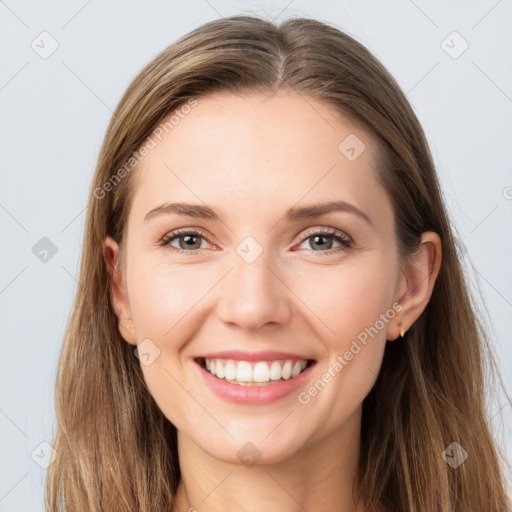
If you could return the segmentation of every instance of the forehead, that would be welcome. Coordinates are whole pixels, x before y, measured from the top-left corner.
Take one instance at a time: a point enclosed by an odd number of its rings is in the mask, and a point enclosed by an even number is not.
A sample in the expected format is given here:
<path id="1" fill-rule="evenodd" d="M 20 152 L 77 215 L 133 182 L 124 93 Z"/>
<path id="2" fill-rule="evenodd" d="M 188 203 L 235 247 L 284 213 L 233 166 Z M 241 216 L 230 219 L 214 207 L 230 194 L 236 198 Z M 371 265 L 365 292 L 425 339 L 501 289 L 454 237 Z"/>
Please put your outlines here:
<path id="1" fill-rule="evenodd" d="M 134 191 L 132 209 L 137 218 L 143 218 L 147 211 L 165 202 L 180 201 L 213 205 L 224 214 L 248 217 L 270 210 L 286 209 L 301 201 L 311 203 L 317 200 L 349 200 L 358 207 L 374 214 L 382 207 L 389 208 L 384 191 L 375 178 L 375 162 L 378 148 L 375 138 L 368 132 L 342 116 L 332 106 L 317 99 L 301 95 L 291 91 L 281 91 L 274 95 L 255 93 L 240 95 L 220 93 L 198 98 L 195 106 L 170 114 L 151 136 L 152 148 L 134 173 Z"/>

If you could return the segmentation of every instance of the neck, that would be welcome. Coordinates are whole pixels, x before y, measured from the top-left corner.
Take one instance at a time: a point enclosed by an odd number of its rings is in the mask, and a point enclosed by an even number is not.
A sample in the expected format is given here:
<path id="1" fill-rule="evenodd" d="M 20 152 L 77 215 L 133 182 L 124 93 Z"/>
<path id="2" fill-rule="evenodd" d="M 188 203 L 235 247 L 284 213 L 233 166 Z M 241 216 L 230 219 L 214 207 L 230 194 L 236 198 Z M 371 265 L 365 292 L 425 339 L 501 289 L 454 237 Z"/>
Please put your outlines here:
<path id="1" fill-rule="evenodd" d="M 357 490 L 356 476 L 359 453 L 361 410 L 359 409 L 343 424 L 342 428 L 319 440 L 312 439 L 295 450 L 288 457 L 277 462 L 248 465 L 221 460 L 211 456 L 178 430 L 178 450 L 182 476 L 178 489 L 173 512 L 192 512 L 196 511 L 223 512 L 227 510 L 239 510 L 245 512 L 258 512 L 262 510 L 278 510 L 282 512 L 296 512 L 300 510 L 320 510 L 342 512 L 363 512 L 362 503 L 357 508 L 353 498 Z"/>

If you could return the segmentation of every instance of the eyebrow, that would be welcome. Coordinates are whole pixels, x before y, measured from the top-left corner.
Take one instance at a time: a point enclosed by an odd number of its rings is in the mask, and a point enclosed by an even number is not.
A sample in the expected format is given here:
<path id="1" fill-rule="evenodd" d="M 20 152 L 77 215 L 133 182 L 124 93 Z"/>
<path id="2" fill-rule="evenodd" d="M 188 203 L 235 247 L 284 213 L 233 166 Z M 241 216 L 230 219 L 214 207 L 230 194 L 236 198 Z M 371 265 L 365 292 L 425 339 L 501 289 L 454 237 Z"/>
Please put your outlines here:
<path id="1" fill-rule="evenodd" d="M 293 207 L 285 212 L 284 219 L 289 221 L 315 218 L 333 212 L 346 212 L 354 214 L 362 219 L 372 227 L 373 223 L 367 214 L 352 204 L 340 200 L 299 207 Z M 147 213 L 144 220 L 147 221 L 161 214 L 173 214 L 205 219 L 216 220 L 220 220 L 220 215 L 212 208 L 206 205 L 198 205 L 178 202 L 176 203 L 165 203 Z"/>

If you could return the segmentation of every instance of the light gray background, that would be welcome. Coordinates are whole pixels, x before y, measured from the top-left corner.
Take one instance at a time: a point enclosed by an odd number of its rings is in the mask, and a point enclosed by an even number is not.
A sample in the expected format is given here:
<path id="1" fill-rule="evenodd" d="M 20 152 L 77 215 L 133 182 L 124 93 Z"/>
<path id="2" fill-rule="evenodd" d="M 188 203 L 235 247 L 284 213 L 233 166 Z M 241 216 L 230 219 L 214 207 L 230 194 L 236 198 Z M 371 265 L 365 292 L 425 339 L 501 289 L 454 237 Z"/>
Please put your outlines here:
<path id="1" fill-rule="evenodd" d="M 134 75 L 165 46 L 206 21 L 238 13 L 252 13 L 277 20 L 304 15 L 335 24 L 369 47 L 393 74 L 409 98 L 428 136 L 451 217 L 465 248 L 465 261 L 477 297 L 489 313 L 489 325 L 509 394 L 512 387 L 512 349 L 510 341 L 512 306 L 512 175 L 511 171 L 512 99 L 512 1 L 464 1 L 292 1 L 240 2 L 219 0 L 167 1 L 32 1 L 0 0 L 0 167 L 1 171 L 0 210 L 1 241 L 0 282 L 1 348 L 0 373 L 0 512 L 43 511 L 44 465 L 50 453 L 44 442 L 52 442 L 54 425 L 54 382 L 58 355 L 77 282 L 87 193 L 100 145 L 111 113 Z M 502 395 L 492 407 L 492 422 L 501 445 L 512 461 L 512 432 L 510 406 Z M 33 254 L 32 247 L 43 237 L 48 237 L 59 251 L 44 263 Z M 31 48 L 32 41 L 48 50 L 51 40 L 40 41 L 45 30 L 58 42 L 58 49 L 45 60 Z M 458 56 L 466 40 L 469 48 Z M 463 39 L 451 35 L 456 30 Z"/>

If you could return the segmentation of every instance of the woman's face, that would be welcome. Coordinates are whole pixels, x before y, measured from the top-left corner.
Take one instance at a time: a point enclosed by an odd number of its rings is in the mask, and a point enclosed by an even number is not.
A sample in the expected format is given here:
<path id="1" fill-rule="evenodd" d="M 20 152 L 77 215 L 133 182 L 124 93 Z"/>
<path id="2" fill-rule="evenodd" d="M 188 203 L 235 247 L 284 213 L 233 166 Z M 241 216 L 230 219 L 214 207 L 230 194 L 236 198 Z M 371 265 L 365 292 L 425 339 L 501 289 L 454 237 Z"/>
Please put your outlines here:
<path id="1" fill-rule="evenodd" d="M 315 99 L 283 91 L 272 97 L 255 93 L 242 97 L 224 93 L 199 98 L 196 105 L 173 119 L 167 130 L 155 129 L 149 151 L 133 175 L 135 191 L 127 223 L 126 265 L 123 271 L 123 289 L 115 295 L 122 334 L 129 343 L 139 344 L 141 367 L 149 390 L 164 414 L 194 445 L 217 459 L 239 463 L 259 459 L 262 463 L 283 460 L 328 439 L 358 433 L 362 403 L 378 376 L 386 340 L 398 337 L 399 299 L 406 289 L 398 265 L 392 206 L 375 176 L 376 142 L 370 135 L 334 115 L 332 107 Z M 214 366 L 215 378 L 204 366 Z M 323 207 L 336 202 L 339 208 Z M 302 374 L 292 376 L 307 364 Z"/>

